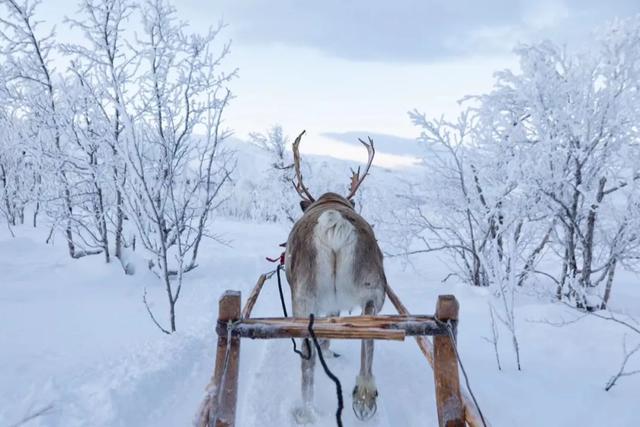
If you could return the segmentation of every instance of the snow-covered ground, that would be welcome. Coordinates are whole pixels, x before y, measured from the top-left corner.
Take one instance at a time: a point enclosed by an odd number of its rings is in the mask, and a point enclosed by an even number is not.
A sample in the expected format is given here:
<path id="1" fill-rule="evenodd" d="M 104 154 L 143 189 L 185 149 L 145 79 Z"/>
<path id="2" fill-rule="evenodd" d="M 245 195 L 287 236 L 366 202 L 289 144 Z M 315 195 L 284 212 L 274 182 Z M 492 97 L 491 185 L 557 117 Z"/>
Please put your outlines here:
<path id="1" fill-rule="evenodd" d="M 273 267 L 263 259 L 278 254 L 277 244 L 286 239 L 287 226 L 218 220 L 215 228 L 231 242 L 230 248 L 209 242 L 202 252 L 199 268 L 189 274 L 177 309 L 178 333 L 166 337 L 150 322 L 141 298 L 145 288 L 155 313 L 166 313 L 165 295 L 157 279 L 140 266 L 135 276 L 124 276 L 119 265 L 105 265 L 99 256 L 70 261 L 60 240 L 53 246 L 44 244 L 44 231 L 17 227 L 14 239 L 4 229 L 0 235 L 0 426 L 13 426 L 28 414 L 51 405 L 44 415 L 29 422 L 28 426 L 190 426 L 213 367 L 215 343 L 214 323 L 219 295 L 226 289 L 240 289 L 245 297 L 259 274 Z M 516 370 L 505 330 L 500 337 L 503 371 L 497 370 L 492 346 L 482 338 L 491 334 L 486 290 L 440 282 L 447 269 L 436 257 L 425 257 L 406 270 L 397 259 L 386 261 L 388 280 L 414 313 L 432 313 L 439 293 L 454 293 L 460 301 L 459 348 L 474 391 L 485 415 L 494 426 L 638 425 L 634 412 L 640 393 L 640 375 L 622 379 L 610 392 L 604 392 L 604 384 L 617 369 L 622 356 L 623 327 L 591 316 L 559 328 L 543 322 L 575 319 L 578 314 L 563 306 L 523 297 L 516 312 L 522 351 L 523 371 Z M 342 357 L 328 361 L 345 389 L 345 425 L 398 426 L 437 425 L 432 372 L 412 339 L 403 343 L 377 342 L 374 368 L 380 395 L 377 415 L 366 424 L 356 420 L 350 409 L 350 396 L 359 364 L 359 348 L 356 342 L 336 341 L 331 345 Z M 287 340 L 242 341 L 238 426 L 293 426 L 291 410 L 299 398 L 299 363 Z M 640 287 L 636 276 L 628 275 L 614 289 L 612 306 L 640 319 Z M 318 368 L 316 386 L 317 426 L 334 425 L 335 393 L 333 385 Z M 275 279 L 267 283 L 254 315 L 280 315 Z M 638 358 L 630 368 L 640 369 Z M 394 312 L 387 301 L 385 312 Z"/>

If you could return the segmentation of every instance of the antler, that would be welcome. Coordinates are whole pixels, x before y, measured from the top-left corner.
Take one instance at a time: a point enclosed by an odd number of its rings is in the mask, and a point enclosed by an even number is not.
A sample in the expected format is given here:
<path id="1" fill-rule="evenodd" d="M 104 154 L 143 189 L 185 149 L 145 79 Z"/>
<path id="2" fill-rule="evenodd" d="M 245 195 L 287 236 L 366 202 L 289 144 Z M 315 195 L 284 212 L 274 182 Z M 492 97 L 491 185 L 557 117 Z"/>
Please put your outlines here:
<path id="1" fill-rule="evenodd" d="M 352 170 L 352 175 L 351 179 L 350 192 L 345 198 L 349 200 L 352 199 L 355 195 L 359 187 L 368 174 L 375 154 L 374 141 L 368 136 L 369 144 L 359 138 L 358 140 L 367 148 L 368 156 L 368 161 L 363 175 L 360 178 L 360 167 L 358 167 L 357 171 Z"/>
<path id="2" fill-rule="evenodd" d="M 316 201 L 310 193 L 308 189 L 304 186 L 301 172 L 300 161 L 299 145 L 302 137 L 306 130 L 303 130 L 295 140 L 292 147 L 294 159 L 294 166 L 297 182 L 298 183 L 294 182 L 294 187 L 298 193 L 303 199 L 312 202 Z"/>

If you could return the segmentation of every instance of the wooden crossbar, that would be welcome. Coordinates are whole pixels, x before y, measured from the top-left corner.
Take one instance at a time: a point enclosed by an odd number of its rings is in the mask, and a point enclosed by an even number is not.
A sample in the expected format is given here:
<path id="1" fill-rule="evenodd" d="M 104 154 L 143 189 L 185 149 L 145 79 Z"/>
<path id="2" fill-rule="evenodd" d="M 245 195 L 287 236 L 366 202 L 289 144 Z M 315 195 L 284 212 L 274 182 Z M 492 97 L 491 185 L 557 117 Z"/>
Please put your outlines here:
<path id="1" fill-rule="evenodd" d="M 433 316 L 405 316 L 391 315 L 389 316 L 364 316 L 315 318 L 314 323 L 314 333 L 318 338 L 331 339 L 365 339 L 404 340 L 405 336 L 428 335 L 447 335 L 446 326 L 437 323 Z M 244 338 L 260 339 L 283 338 L 308 338 L 310 335 L 308 331 L 309 318 L 253 318 L 251 319 L 243 319 L 233 325 L 231 333 Z M 220 323 L 217 329 L 218 334 L 226 334 L 228 324 Z"/>
<path id="2" fill-rule="evenodd" d="M 248 324 L 242 322 L 238 325 L 234 325 L 232 334 L 245 338 L 260 339 L 291 338 L 309 338 L 308 325 L 309 319 L 295 319 L 301 321 L 297 322 L 290 321 L 285 324 L 277 324 L 280 322 L 271 322 L 267 321 Z M 314 322 L 313 331 L 317 338 L 322 339 L 374 339 L 403 341 L 406 335 L 404 330 L 393 330 L 374 327 L 353 327 L 345 325 L 322 324 L 318 325 Z"/>

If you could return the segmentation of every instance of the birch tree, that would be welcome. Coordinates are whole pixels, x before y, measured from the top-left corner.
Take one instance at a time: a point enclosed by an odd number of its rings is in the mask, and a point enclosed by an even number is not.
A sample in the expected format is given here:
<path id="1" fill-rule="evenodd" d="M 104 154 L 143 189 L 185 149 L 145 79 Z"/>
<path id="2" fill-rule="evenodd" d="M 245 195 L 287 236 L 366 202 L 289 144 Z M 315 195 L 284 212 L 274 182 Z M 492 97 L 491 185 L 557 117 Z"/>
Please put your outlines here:
<path id="1" fill-rule="evenodd" d="M 293 160 L 289 148 L 290 142 L 288 137 L 284 135 L 284 131 L 280 125 L 274 125 L 265 133 L 251 133 L 249 136 L 251 143 L 260 149 L 269 156 L 270 166 L 268 171 L 266 171 L 266 188 L 260 186 L 257 190 L 263 195 L 266 194 L 268 196 L 267 200 L 262 200 L 270 207 L 269 211 L 273 212 L 273 206 L 277 204 L 279 211 L 274 213 L 272 218 L 267 218 L 276 221 L 283 217 L 289 222 L 293 223 L 298 215 L 299 209 L 290 196 L 293 185 Z M 277 192 L 270 190 L 276 186 Z M 264 199 L 264 195 L 260 198 Z"/>
<path id="2" fill-rule="evenodd" d="M 29 204 L 34 200 L 35 172 L 33 158 L 27 149 L 26 143 L 23 139 L 24 127 L 24 121 L 19 118 L 14 109 L 10 106 L 11 102 L 0 90 L 0 100 L 4 100 L 3 105 L 0 109 L 0 195 L 1 199 L 0 211 L 6 219 L 9 227 L 25 223 L 25 212 Z"/>
<path id="3" fill-rule="evenodd" d="M 222 24 L 203 35 L 187 34 L 184 25 L 178 22 L 173 8 L 161 0 L 145 2 L 142 8 L 144 35 L 139 45 L 143 71 L 138 81 L 140 91 L 135 108 L 136 126 L 131 122 L 127 124 L 132 132 L 127 149 L 127 159 L 131 172 L 126 194 L 129 211 L 136 223 L 143 246 L 154 256 L 154 267 L 165 287 L 169 304 L 169 326 L 164 328 L 147 307 L 157 326 L 165 333 L 175 332 L 176 328 L 175 306 L 180 296 L 184 274 L 196 267 L 199 248 L 203 238 L 211 235 L 207 227 L 211 213 L 221 201 L 220 190 L 228 181 L 233 168 L 233 159 L 223 150 L 222 143 L 229 133 L 223 129 L 223 112 L 231 97 L 227 84 L 235 75 L 235 70 L 225 74 L 221 65 L 229 50 L 229 43 L 218 46 L 218 37 Z M 199 128 L 204 135 L 195 134 Z"/>
<path id="4" fill-rule="evenodd" d="M 35 12 L 38 2 L 11 0 L 1 0 L 1 4 L 5 12 L 0 20 L 0 37 L 2 41 L 0 54 L 5 58 L 4 67 L 8 82 L 9 92 L 18 97 L 21 104 L 20 108 L 30 121 L 31 136 L 34 140 L 32 147 L 35 156 L 41 158 L 41 171 L 51 171 L 50 178 L 55 179 L 55 183 L 47 182 L 47 189 L 51 191 L 47 195 L 39 194 L 48 200 L 49 213 L 55 224 L 62 224 L 70 256 L 79 257 L 87 254 L 82 250 L 77 249 L 74 241 L 72 217 L 73 213 L 72 186 L 68 176 L 65 154 L 65 143 L 59 115 L 59 99 L 54 80 L 51 58 L 55 45 L 54 35 L 52 31 L 45 33 L 41 32 L 41 23 L 35 19 Z M 36 179 L 42 183 L 42 175 Z"/>
<path id="5" fill-rule="evenodd" d="M 546 204 L 548 213 L 557 220 L 553 233 L 554 247 L 563 261 L 562 268 L 557 277 L 557 297 L 574 299 L 578 306 L 591 309 L 606 305 L 609 293 L 602 295 L 603 282 L 610 289 L 616 265 L 628 255 L 637 241 L 636 231 L 629 228 L 631 217 L 622 214 L 637 204 L 638 150 L 637 108 L 638 64 L 639 53 L 636 21 L 634 31 L 621 38 L 614 30 L 615 37 L 606 37 L 592 54 L 571 55 L 548 43 L 518 48 L 523 73 L 517 74 L 507 71 L 499 73 L 496 90 L 482 99 L 495 116 L 511 122 L 503 139 L 513 145 L 525 146 L 531 153 L 527 167 L 528 182 L 533 184 L 532 197 L 542 198 Z"/>
<path id="6" fill-rule="evenodd" d="M 82 0 L 80 4 L 80 19 L 66 18 L 70 27 L 82 31 L 84 44 L 65 45 L 62 50 L 73 58 L 71 70 L 75 75 L 87 98 L 95 107 L 94 123 L 100 122 L 102 127 L 102 143 L 110 149 L 102 151 L 104 163 L 108 164 L 111 182 L 108 188 L 114 195 L 113 206 L 109 206 L 105 211 L 105 225 L 111 225 L 113 230 L 114 256 L 122 261 L 124 241 L 124 226 L 125 210 L 123 192 L 127 178 L 127 164 L 121 154 L 124 122 L 122 116 L 135 92 L 131 87 L 135 72 L 137 56 L 128 44 L 126 24 L 131 20 L 136 6 L 131 0 Z M 109 257 L 105 250 L 107 262 Z M 108 249 L 108 242 L 104 247 Z"/>

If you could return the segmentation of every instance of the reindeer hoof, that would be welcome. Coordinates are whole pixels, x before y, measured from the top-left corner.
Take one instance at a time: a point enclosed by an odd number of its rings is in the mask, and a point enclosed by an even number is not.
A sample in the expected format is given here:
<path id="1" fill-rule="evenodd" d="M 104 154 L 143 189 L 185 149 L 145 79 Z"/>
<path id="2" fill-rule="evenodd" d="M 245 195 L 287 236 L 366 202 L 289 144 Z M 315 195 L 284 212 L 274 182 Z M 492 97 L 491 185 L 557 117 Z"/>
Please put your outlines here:
<path id="1" fill-rule="evenodd" d="M 315 423 L 315 412 L 312 407 L 305 405 L 294 409 L 293 414 L 295 420 L 297 424 L 302 425 L 306 425 Z"/>
<path id="2" fill-rule="evenodd" d="M 353 392 L 352 397 L 353 400 L 352 405 L 353 410 L 357 418 L 362 421 L 365 421 L 374 416 L 377 410 L 377 405 L 376 401 L 378 394 L 374 381 L 372 377 L 367 379 L 360 376 L 358 376 L 356 382 Z"/>
<path id="3" fill-rule="evenodd" d="M 358 401 L 354 399 L 352 406 L 354 412 L 357 418 L 362 421 L 366 421 L 373 417 L 377 410 L 377 404 L 375 400 L 373 400 L 370 402 Z"/>

